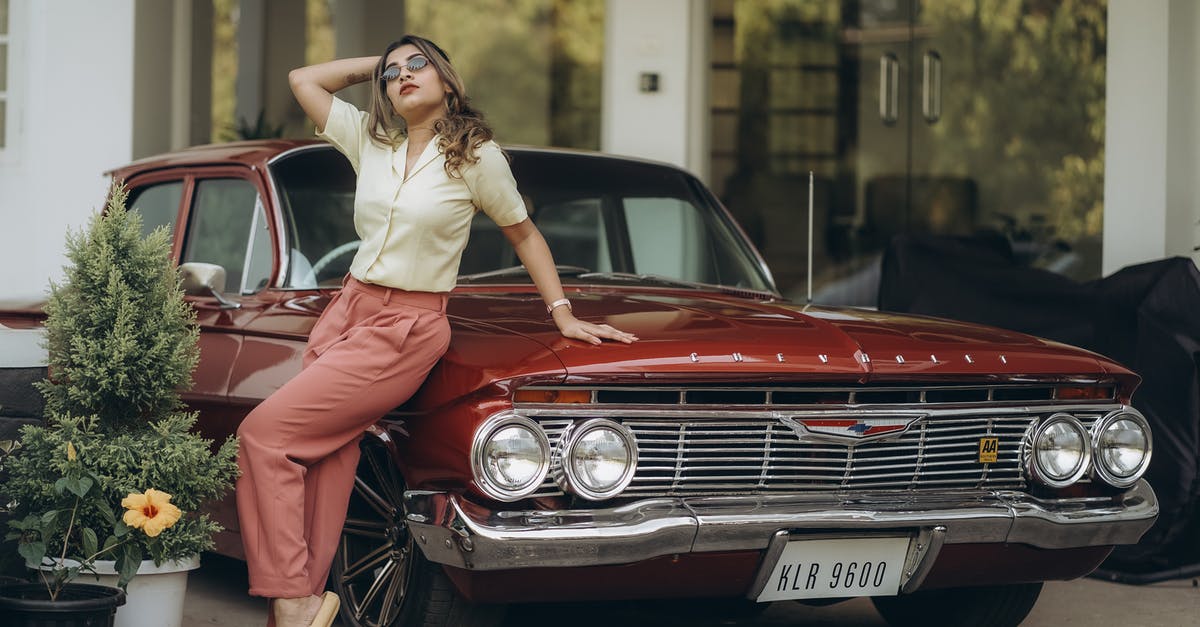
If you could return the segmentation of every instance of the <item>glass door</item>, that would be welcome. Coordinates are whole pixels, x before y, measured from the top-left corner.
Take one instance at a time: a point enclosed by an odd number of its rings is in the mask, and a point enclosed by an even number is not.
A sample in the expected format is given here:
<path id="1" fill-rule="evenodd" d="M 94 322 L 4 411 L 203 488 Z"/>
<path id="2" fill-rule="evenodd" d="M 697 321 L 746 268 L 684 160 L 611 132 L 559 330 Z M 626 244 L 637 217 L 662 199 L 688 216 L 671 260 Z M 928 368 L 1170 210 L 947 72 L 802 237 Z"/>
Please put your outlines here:
<path id="1" fill-rule="evenodd" d="M 712 185 L 766 257 L 784 294 L 802 301 L 808 289 L 807 203 L 809 171 L 814 173 L 813 293 L 815 302 L 873 306 L 877 298 L 880 256 L 897 233 L 969 235 L 990 231 L 1008 236 L 1017 260 L 1082 279 L 1098 276 L 1103 179 L 1104 0 L 1025 4 L 1017 7 L 976 0 L 771 0 L 714 0 L 712 55 Z"/>
<path id="2" fill-rule="evenodd" d="M 910 228 L 965 234 L 995 231 L 1007 236 L 1018 263 L 1045 268 L 1080 281 L 1100 276 L 1104 156 L 1106 0 L 1022 4 L 1022 10 L 1005 10 L 991 2 L 938 1 L 913 2 L 913 84 Z"/>

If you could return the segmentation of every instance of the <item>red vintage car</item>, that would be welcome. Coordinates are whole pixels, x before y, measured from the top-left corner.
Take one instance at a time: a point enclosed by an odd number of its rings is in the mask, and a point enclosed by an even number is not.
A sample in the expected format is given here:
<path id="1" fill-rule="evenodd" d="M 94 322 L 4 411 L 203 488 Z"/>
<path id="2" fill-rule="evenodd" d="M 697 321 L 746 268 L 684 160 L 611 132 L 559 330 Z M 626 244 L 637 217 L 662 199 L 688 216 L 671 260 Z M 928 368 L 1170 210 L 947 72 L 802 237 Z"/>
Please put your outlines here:
<path id="1" fill-rule="evenodd" d="M 1139 377 L 1103 356 L 1009 331 L 937 319 L 797 304 L 781 298 L 762 259 L 717 200 L 696 178 L 673 166 L 582 152 L 511 148 L 512 168 L 536 223 L 550 244 L 577 317 L 634 332 L 641 342 L 593 346 L 561 337 L 511 248 L 487 217 L 476 219 L 449 307 L 454 343 L 414 399 L 381 418 L 363 440 L 364 456 L 330 584 L 342 597 L 346 625 L 454 625 L 495 623 L 503 603 L 656 598 L 718 598 L 821 603 L 868 595 L 893 625 L 922 623 L 935 613 L 942 624 L 1018 624 L 1035 602 L 1043 581 L 1087 575 L 1119 544 L 1136 542 L 1158 515 L 1155 495 L 1142 477 L 1152 453 L 1148 423 L 1129 403 Z M 202 329 L 195 385 L 185 396 L 210 437 L 224 439 L 256 404 L 297 372 L 306 335 L 344 276 L 359 242 L 351 219 L 355 176 L 344 158 L 323 142 L 263 141 L 198 147 L 137 162 L 115 171 L 149 228 L 166 223 L 175 229 L 174 249 Z M 218 540 L 221 553 L 241 555 L 233 499 L 214 508 L 228 532 Z"/>

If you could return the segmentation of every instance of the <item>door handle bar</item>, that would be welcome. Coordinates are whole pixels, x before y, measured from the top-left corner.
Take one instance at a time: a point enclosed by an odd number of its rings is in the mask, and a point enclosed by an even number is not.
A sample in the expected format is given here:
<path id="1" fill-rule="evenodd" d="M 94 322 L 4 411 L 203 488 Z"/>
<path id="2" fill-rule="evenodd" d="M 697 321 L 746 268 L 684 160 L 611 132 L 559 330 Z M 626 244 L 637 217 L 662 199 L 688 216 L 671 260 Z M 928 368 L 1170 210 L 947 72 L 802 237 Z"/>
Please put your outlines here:
<path id="1" fill-rule="evenodd" d="M 933 124 L 940 120 L 942 109 L 942 60 L 939 53 L 933 50 L 929 50 L 925 54 L 923 60 L 922 112 L 927 124 Z"/>
<path id="2" fill-rule="evenodd" d="M 880 58 L 880 86 L 879 95 L 880 117 L 884 124 L 889 125 L 896 124 L 898 117 L 899 59 L 891 52 L 883 54 Z"/>

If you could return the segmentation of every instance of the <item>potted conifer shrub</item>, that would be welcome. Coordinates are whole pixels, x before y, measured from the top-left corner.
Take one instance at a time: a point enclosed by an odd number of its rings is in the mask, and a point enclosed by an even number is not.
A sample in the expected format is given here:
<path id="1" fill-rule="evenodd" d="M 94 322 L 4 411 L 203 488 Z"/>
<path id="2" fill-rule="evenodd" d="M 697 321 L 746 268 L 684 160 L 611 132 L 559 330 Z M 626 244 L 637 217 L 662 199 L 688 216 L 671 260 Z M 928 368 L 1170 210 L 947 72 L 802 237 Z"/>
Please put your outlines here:
<path id="1" fill-rule="evenodd" d="M 18 447 L 3 460 L 4 485 L 0 485 L 0 502 L 10 503 L 10 535 L 49 603 L 85 580 L 128 588 L 128 603 L 117 611 L 115 625 L 180 625 L 186 572 L 199 566 L 199 553 L 210 548 L 219 525 L 200 512 L 202 504 L 225 493 L 236 476 L 236 442 L 232 438 L 217 446 L 192 431 L 197 415 L 186 411 L 178 393 L 189 386 L 198 355 L 194 313 L 179 287 L 179 276 L 170 259 L 170 236 L 164 228 L 142 237 L 140 215 L 126 210 L 124 188 L 113 186 L 105 213 L 94 216 L 85 230 L 67 235 L 67 271 L 62 285 L 51 285 L 46 324 L 49 377 L 39 385 L 46 402 L 46 424 L 23 427 Z M 5 588 L 0 586 L 0 608 L 4 607 Z"/>

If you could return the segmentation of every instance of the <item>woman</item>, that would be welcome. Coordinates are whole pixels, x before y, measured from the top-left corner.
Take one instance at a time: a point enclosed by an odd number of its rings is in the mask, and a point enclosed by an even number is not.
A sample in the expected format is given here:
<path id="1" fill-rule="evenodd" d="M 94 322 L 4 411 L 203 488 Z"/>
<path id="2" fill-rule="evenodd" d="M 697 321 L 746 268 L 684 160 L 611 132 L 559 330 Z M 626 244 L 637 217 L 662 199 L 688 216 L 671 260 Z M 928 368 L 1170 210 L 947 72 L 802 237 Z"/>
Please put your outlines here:
<path id="1" fill-rule="evenodd" d="M 358 443 L 366 427 L 414 393 L 449 344 L 449 328 L 444 312 L 476 209 L 495 220 L 527 269 L 562 335 L 598 345 L 604 339 L 631 343 L 634 335 L 576 319 L 561 287 L 548 246 L 528 216 L 506 160 L 481 115 L 469 105 L 462 82 L 443 51 L 427 39 L 409 35 L 388 46 L 382 56 L 338 60 L 293 70 L 288 77 L 296 99 L 323 136 L 347 156 L 358 174 L 354 224 L 362 242 L 341 291 L 331 301 L 311 333 L 302 372 L 256 408 L 239 427 L 241 475 L 236 492 L 250 578 L 250 594 L 273 599 L 270 623 L 283 627 L 330 624 L 338 608 L 337 596 L 323 591 L 343 523 L 359 455 Z M 332 95 L 343 88 L 371 79 L 373 100 L 368 114 Z"/>

